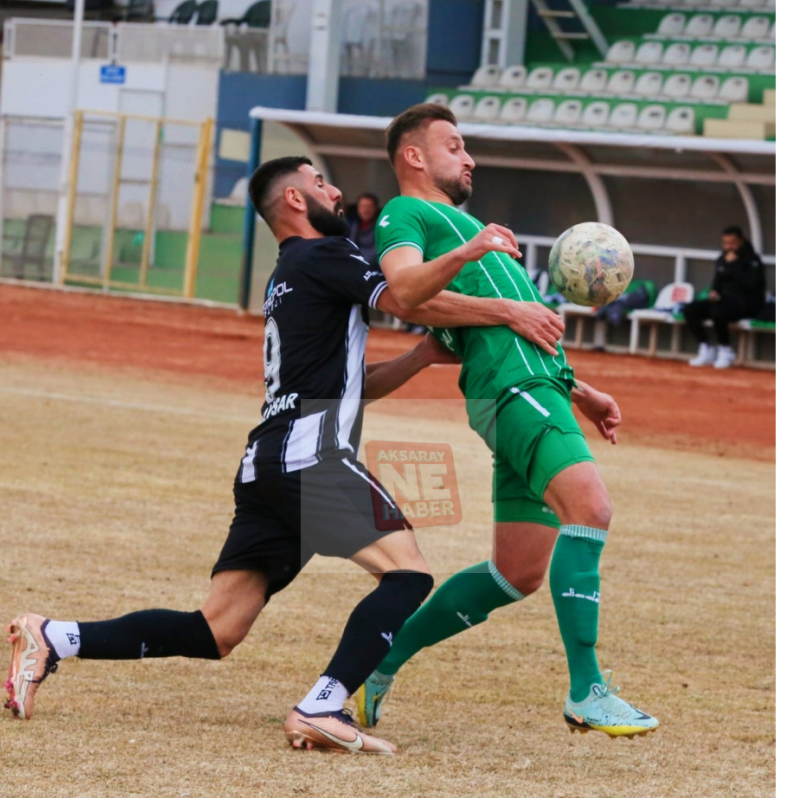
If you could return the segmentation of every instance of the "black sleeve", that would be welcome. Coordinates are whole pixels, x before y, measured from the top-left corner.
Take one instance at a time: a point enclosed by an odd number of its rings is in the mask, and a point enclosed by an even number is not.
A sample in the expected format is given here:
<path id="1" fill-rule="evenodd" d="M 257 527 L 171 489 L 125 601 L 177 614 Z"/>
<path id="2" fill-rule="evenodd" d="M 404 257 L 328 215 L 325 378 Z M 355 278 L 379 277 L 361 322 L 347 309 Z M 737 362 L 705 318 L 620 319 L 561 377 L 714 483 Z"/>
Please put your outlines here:
<path id="1" fill-rule="evenodd" d="M 355 244 L 344 237 L 319 239 L 318 244 L 311 249 L 303 265 L 303 270 L 331 299 L 350 304 L 366 305 L 375 309 L 378 298 L 387 287 L 387 282 L 379 267 L 369 264 Z"/>

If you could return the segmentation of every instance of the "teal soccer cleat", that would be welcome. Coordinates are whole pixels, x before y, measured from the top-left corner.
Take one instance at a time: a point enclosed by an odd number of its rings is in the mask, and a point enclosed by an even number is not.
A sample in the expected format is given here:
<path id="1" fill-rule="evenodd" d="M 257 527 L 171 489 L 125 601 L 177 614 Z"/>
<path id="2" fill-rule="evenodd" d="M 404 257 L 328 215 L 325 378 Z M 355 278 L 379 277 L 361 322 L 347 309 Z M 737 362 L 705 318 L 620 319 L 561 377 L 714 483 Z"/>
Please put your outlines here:
<path id="1" fill-rule="evenodd" d="M 604 680 L 602 684 L 592 684 L 589 696 L 581 702 L 575 702 L 570 699 L 570 695 L 565 699 L 564 716 L 572 734 L 576 732 L 585 733 L 592 730 L 602 731 L 612 738 L 642 736 L 656 730 L 660 725 L 657 719 L 645 713 L 618 697 L 619 687 L 611 685 L 612 671 L 607 671 L 603 674 Z"/>
<path id="2" fill-rule="evenodd" d="M 376 671 L 367 678 L 355 695 L 359 722 L 365 728 L 372 728 L 376 726 L 380 717 L 382 703 L 387 697 L 391 689 L 395 676 L 385 676 Z"/>

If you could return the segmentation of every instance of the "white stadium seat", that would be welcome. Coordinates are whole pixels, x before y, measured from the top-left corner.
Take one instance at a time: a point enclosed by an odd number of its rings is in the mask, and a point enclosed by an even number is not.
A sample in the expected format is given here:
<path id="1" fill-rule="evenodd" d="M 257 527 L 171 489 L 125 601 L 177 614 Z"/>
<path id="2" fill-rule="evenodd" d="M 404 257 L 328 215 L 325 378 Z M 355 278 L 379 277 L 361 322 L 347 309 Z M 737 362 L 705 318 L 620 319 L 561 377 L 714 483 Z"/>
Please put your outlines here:
<path id="1" fill-rule="evenodd" d="M 607 52 L 604 60 L 609 63 L 616 63 L 618 64 L 631 62 L 635 53 L 635 44 L 633 41 L 623 40 L 614 43 Z"/>
<path id="2" fill-rule="evenodd" d="M 638 128 L 647 132 L 659 131 L 663 128 L 666 118 L 666 108 L 662 105 L 651 105 L 643 107 L 638 117 L 637 122 Z"/>
<path id="3" fill-rule="evenodd" d="M 679 107 L 672 110 L 668 115 L 665 126 L 666 130 L 674 134 L 687 135 L 692 135 L 695 131 L 695 112 L 693 108 L 689 107 Z"/>
<path id="4" fill-rule="evenodd" d="M 502 105 L 499 117 L 499 121 L 507 123 L 520 123 L 524 121 L 526 115 L 528 104 L 527 100 L 520 98 L 511 98 Z"/>
<path id="5" fill-rule="evenodd" d="M 667 47 L 662 58 L 662 64 L 672 66 L 678 66 L 687 64 L 690 57 L 691 49 L 689 45 L 684 43 L 673 43 Z"/>
<path id="6" fill-rule="evenodd" d="M 770 8 L 775 10 L 776 6 L 776 0 L 766 0 L 765 4 L 767 8 Z"/>
<path id="7" fill-rule="evenodd" d="M 706 68 L 715 66 L 718 58 L 718 47 L 714 44 L 703 44 L 697 46 L 692 50 L 689 63 L 693 66 Z"/>
<path id="8" fill-rule="evenodd" d="M 776 24 L 775 19 L 770 29 L 767 37 L 775 42 L 776 38 Z"/>
<path id="9" fill-rule="evenodd" d="M 474 107 L 474 98 L 470 95 L 463 94 L 458 95 L 451 99 L 449 107 L 458 120 L 462 121 L 470 117 Z"/>
<path id="10" fill-rule="evenodd" d="M 539 67 L 530 71 L 525 86 L 526 90 L 540 92 L 550 89 L 554 74 L 552 68 L 548 67 Z"/>
<path id="11" fill-rule="evenodd" d="M 741 8 L 762 8 L 765 4 L 766 0 L 739 0 L 739 4 Z"/>
<path id="12" fill-rule="evenodd" d="M 689 96 L 693 99 L 702 100 L 710 100 L 715 99 L 719 91 L 720 86 L 720 82 L 718 77 L 714 75 L 704 75 L 696 78 L 691 87 Z"/>
<path id="13" fill-rule="evenodd" d="M 635 79 L 635 73 L 630 71 L 618 71 L 611 76 L 607 85 L 606 90 L 608 93 L 622 96 L 631 94 L 633 90 Z"/>
<path id="14" fill-rule="evenodd" d="M 572 92 L 577 88 L 581 75 L 579 68 L 566 68 L 558 71 L 554 79 L 552 88 L 556 91 L 561 92 Z"/>
<path id="15" fill-rule="evenodd" d="M 644 97 L 653 97 L 658 95 L 662 89 L 663 77 L 660 72 L 647 72 L 640 75 L 635 84 L 633 94 Z"/>
<path id="16" fill-rule="evenodd" d="M 771 46 L 756 46 L 748 54 L 745 64 L 746 67 L 757 70 L 769 70 L 773 69 L 775 61 L 775 49 Z"/>
<path id="17" fill-rule="evenodd" d="M 522 88 L 525 84 L 527 76 L 527 71 L 525 67 L 519 65 L 508 67 L 504 70 L 499 81 L 499 87 L 507 89 L 517 89 Z"/>
<path id="18" fill-rule="evenodd" d="M 692 17 L 687 24 L 684 33 L 687 36 L 695 38 L 703 38 L 710 35 L 713 26 L 714 16 L 707 14 L 699 14 Z"/>
<path id="19" fill-rule="evenodd" d="M 578 100 L 565 100 L 558 105 L 553 120 L 555 124 L 570 126 L 578 124 L 582 110 L 582 102 Z"/>
<path id="20" fill-rule="evenodd" d="M 663 51 L 663 46 L 661 42 L 655 41 L 648 41 L 640 45 L 635 54 L 634 61 L 637 64 L 646 65 L 659 63 L 662 57 Z"/>
<path id="21" fill-rule="evenodd" d="M 707 5 L 708 0 L 684 0 L 684 6 L 698 7 L 696 6 L 702 7 Z"/>
<path id="22" fill-rule="evenodd" d="M 472 119 L 476 121 L 488 123 L 496 120 L 498 116 L 501 105 L 501 99 L 496 96 L 488 96 L 480 99 L 477 103 L 472 114 Z"/>
<path id="23" fill-rule="evenodd" d="M 687 97 L 689 93 L 692 81 L 691 76 L 686 74 L 674 74 L 667 78 L 662 90 L 662 96 L 674 99 L 681 99 Z"/>
<path id="24" fill-rule="evenodd" d="M 740 37 L 746 39 L 763 39 L 767 38 L 771 23 L 769 18 L 764 16 L 757 16 L 755 17 L 750 17 L 744 24 L 740 33 Z"/>
<path id="25" fill-rule="evenodd" d="M 540 125 L 550 123 L 553 117 L 555 108 L 555 102 L 549 98 L 542 98 L 534 101 L 530 104 L 526 116 L 526 122 Z"/>
<path id="26" fill-rule="evenodd" d="M 583 126 L 591 128 L 602 127 L 606 125 L 609 116 L 610 110 L 609 104 L 604 101 L 595 101 L 587 105 L 582 115 L 581 122 Z"/>
<path id="27" fill-rule="evenodd" d="M 686 16 L 682 13 L 668 13 L 660 22 L 656 33 L 662 36 L 676 36 L 682 33 L 685 27 L 686 21 Z"/>
<path id="28" fill-rule="evenodd" d="M 747 78 L 743 77 L 732 76 L 725 79 L 721 86 L 718 98 L 729 102 L 747 102 L 749 97 L 749 83 Z"/>
<path id="29" fill-rule="evenodd" d="M 709 4 L 711 7 L 724 8 L 736 5 L 738 0 L 710 0 Z"/>
<path id="30" fill-rule="evenodd" d="M 592 69 L 585 72 L 580 80 L 579 87 L 580 91 L 591 93 L 603 92 L 607 84 L 608 74 L 605 69 Z"/>
<path id="31" fill-rule="evenodd" d="M 725 39 L 737 37 L 740 31 L 742 23 L 741 17 L 736 15 L 724 15 L 719 17 L 712 30 L 712 36 Z"/>
<path id="32" fill-rule="evenodd" d="M 448 105 L 448 96 L 444 93 L 435 93 L 427 97 L 425 101 L 427 103 L 433 104 Z"/>
<path id="33" fill-rule="evenodd" d="M 635 126 L 637 119 L 638 110 L 636 105 L 632 103 L 621 103 L 612 110 L 608 123 L 609 127 L 616 129 L 629 129 Z"/>
<path id="34" fill-rule="evenodd" d="M 742 45 L 730 45 L 723 48 L 720 54 L 717 65 L 719 68 L 730 69 L 734 69 L 743 66 L 747 53 L 746 47 Z"/>
<path id="35" fill-rule="evenodd" d="M 483 65 L 477 69 L 472 78 L 471 86 L 482 88 L 489 88 L 497 85 L 501 76 L 502 68 L 496 65 Z"/>

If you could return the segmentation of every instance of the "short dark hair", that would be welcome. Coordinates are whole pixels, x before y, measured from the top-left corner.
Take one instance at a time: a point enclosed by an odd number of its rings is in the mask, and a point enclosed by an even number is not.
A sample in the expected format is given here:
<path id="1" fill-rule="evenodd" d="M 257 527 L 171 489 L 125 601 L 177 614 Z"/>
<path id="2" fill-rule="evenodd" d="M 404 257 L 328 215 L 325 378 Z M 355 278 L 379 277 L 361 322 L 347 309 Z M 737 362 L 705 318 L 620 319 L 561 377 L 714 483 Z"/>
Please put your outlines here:
<path id="1" fill-rule="evenodd" d="M 288 156 L 267 161 L 258 167 L 253 174 L 249 182 L 248 191 L 251 202 L 261 217 L 271 226 L 274 220 L 273 198 L 269 196 L 273 188 L 280 179 L 290 174 L 297 172 L 302 165 L 312 165 L 311 159 L 303 156 Z"/>
<path id="2" fill-rule="evenodd" d="M 745 236 L 742 229 L 740 225 L 731 225 L 724 228 L 722 232 L 723 235 L 734 235 L 743 240 L 745 240 Z"/>
<path id="3" fill-rule="evenodd" d="M 380 207 L 378 198 L 375 194 L 368 192 L 360 193 L 355 201 L 359 203 L 363 199 L 367 199 L 371 200 L 376 208 Z"/>
<path id="4" fill-rule="evenodd" d="M 386 146 L 391 164 L 394 164 L 401 140 L 403 136 L 416 130 L 423 129 L 435 121 L 445 121 L 457 125 L 456 117 L 448 107 L 435 103 L 423 103 L 411 107 L 395 118 L 391 122 L 386 131 Z"/>

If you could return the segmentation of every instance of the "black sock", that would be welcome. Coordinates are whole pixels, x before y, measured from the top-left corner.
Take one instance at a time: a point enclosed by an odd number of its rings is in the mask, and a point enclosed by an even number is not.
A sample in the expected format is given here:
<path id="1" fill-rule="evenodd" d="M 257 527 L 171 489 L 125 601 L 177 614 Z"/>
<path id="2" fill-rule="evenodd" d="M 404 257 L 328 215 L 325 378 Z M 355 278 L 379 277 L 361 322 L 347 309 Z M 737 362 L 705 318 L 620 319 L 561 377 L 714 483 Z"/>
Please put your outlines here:
<path id="1" fill-rule="evenodd" d="M 132 613 L 115 619 L 96 622 L 79 622 L 80 644 L 79 657 L 84 659 L 117 660 L 179 656 L 195 658 L 220 659 L 218 648 L 210 628 L 202 612 L 198 610 L 192 613 L 160 609 L 152 609 Z"/>
<path id="2" fill-rule="evenodd" d="M 413 571 L 392 571 L 384 574 L 377 588 L 363 599 L 352 612 L 346 625 L 338 648 L 328 666 L 321 672 L 341 682 L 350 694 L 355 692 L 365 680 L 377 667 L 389 651 L 394 637 L 408 618 L 416 611 L 432 589 L 434 581 L 431 575 Z"/>

